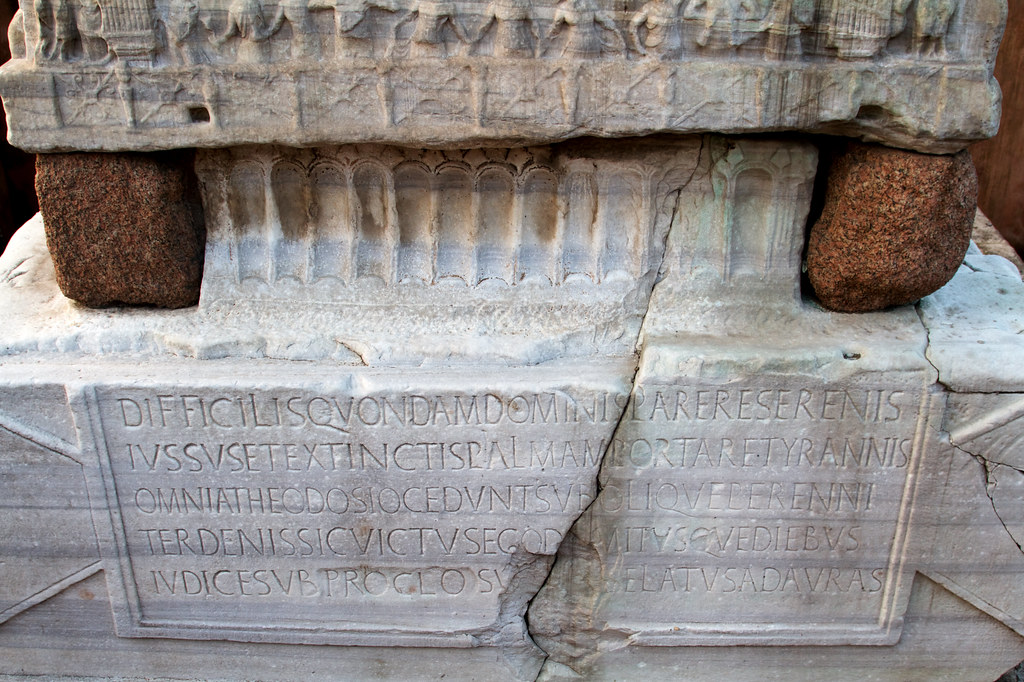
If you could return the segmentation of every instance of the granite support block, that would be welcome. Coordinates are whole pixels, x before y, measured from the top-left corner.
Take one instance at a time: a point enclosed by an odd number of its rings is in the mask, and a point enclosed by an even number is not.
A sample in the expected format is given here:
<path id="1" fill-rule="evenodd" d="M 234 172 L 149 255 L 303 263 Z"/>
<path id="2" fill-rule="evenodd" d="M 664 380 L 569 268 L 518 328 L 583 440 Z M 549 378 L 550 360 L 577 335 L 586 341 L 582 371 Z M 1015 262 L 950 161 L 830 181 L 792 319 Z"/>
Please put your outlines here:
<path id="1" fill-rule="evenodd" d="M 90 307 L 124 304 L 178 308 L 193 305 L 198 301 L 205 249 L 205 221 L 190 152 L 163 153 L 88 153 L 46 154 L 37 156 L 36 186 L 58 284 L 66 296 Z"/>
<path id="2" fill-rule="evenodd" d="M 955 274 L 968 248 L 977 202 L 977 177 L 969 154 L 965 152 L 950 156 L 924 154 L 850 142 L 834 156 L 828 169 L 826 196 L 822 214 L 810 231 L 807 254 L 807 273 L 815 293 L 824 307 L 843 312 L 865 312 L 913 302 L 939 289 Z"/>

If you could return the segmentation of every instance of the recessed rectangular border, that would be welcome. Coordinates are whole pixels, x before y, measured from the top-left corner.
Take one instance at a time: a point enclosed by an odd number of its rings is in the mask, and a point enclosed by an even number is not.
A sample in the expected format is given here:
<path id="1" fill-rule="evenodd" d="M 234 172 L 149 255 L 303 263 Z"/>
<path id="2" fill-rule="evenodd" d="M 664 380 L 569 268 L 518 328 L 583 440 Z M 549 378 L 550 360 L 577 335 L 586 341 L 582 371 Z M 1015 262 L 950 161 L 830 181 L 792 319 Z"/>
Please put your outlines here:
<path id="1" fill-rule="evenodd" d="M 802 646 L 811 645 L 832 646 L 847 645 L 890 646 L 898 643 L 902 635 L 903 617 L 908 606 L 915 568 L 909 565 L 907 553 L 910 542 L 911 517 L 920 487 L 921 467 L 932 440 L 929 425 L 941 424 L 944 396 L 935 393 L 930 382 L 925 381 L 921 388 L 922 394 L 914 431 L 913 447 L 899 505 L 880 608 L 875 625 L 845 625 L 832 622 L 811 622 L 797 626 L 767 623 L 681 623 L 670 626 L 653 627 L 642 621 L 611 620 L 607 623 L 609 628 L 621 628 L 631 632 L 630 640 L 634 645 L 658 647 L 722 646 Z"/>
<path id="2" fill-rule="evenodd" d="M 203 623 L 149 618 L 145 617 L 137 587 L 132 577 L 134 573 L 112 467 L 105 437 L 100 408 L 99 391 L 118 384 L 95 384 L 80 390 L 82 396 L 81 407 L 87 412 L 98 461 L 98 474 L 92 481 L 99 507 L 94 506 L 94 520 L 101 536 L 101 546 L 105 546 L 103 564 L 107 577 L 116 632 L 121 637 L 137 638 L 154 637 L 200 640 L 222 640 L 271 643 L 460 648 L 477 646 L 477 638 L 467 632 L 451 631 L 443 633 L 399 626 L 377 627 L 354 623 L 349 626 L 344 622 L 310 622 L 304 625 L 275 623 L 258 626 L 204 619 Z M 170 385 L 176 382 L 168 381 L 160 384 Z"/>

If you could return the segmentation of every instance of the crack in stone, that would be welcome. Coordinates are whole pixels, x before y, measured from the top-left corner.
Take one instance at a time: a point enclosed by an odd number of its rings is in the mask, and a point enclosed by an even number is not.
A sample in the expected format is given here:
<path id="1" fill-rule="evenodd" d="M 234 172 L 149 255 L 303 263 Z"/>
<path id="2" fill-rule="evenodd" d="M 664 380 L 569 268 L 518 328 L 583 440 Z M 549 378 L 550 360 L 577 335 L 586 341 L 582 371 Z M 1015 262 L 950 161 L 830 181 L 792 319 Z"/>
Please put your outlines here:
<path id="1" fill-rule="evenodd" d="M 1024 477 L 1024 471 L 1012 466 L 1000 463 L 995 463 L 991 462 L 981 455 L 976 454 L 956 444 L 951 442 L 951 446 L 960 452 L 977 460 L 982 467 L 984 472 L 984 488 L 986 496 L 989 500 L 994 514 L 1008 536 L 1018 549 L 1024 554 L 1024 545 L 1016 539 L 1000 515 L 994 498 L 992 495 L 992 491 L 998 484 L 992 479 L 991 472 L 993 465 L 1002 466 L 1017 472 Z"/>
<path id="2" fill-rule="evenodd" d="M 334 340 L 342 347 L 360 359 L 363 366 L 369 366 L 365 352 L 357 350 L 353 345 L 339 339 Z"/>
<path id="3" fill-rule="evenodd" d="M 629 405 L 636 387 L 636 379 L 639 372 L 639 348 L 637 354 L 637 362 L 634 369 L 633 375 L 630 379 L 630 397 L 625 403 L 618 419 L 610 432 L 611 435 L 605 450 L 602 454 L 597 468 L 594 497 L 573 521 L 570 525 L 566 537 L 562 539 L 563 544 L 567 537 L 572 534 L 576 524 L 597 502 L 602 490 L 601 479 L 601 473 L 606 456 L 613 443 L 615 435 L 627 417 Z M 544 660 L 533 682 L 538 682 L 544 673 L 544 669 L 551 655 L 537 644 L 531 631 L 529 614 L 534 602 L 544 590 L 553 575 L 555 566 L 558 560 L 558 552 L 549 567 L 547 575 L 541 586 L 529 601 L 524 616 L 527 632 L 531 640 L 544 654 Z M 559 661 L 556 662 L 582 677 L 580 673 L 565 663 Z M 641 338 L 638 332 L 637 344 Z M 648 311 L 650 303 L 648 298 Z M 647 310 L 643 316 L 646 318 Z"/>
<path id="4" fill-rule="evenodd" d="M 30 269 L 18 269 L 32 258 L 29 256 L 24 256 L 0 275 L 0 281 L 4 284 L 11 284 L 18 278 L 28 273 Z"/>
<path id="5" fill-rule="evenodd" d="M 984 458 L 980 458 L 985 465 L 986 481 L 985 492 L 992 506 L 995 515 L 1004 530 L 1020 551 L 1024 555 L 1024 545 L 1017 541 L 1013 534 L 1009 529 L 999 513 L 998 508 L 992 495 L 992 490 L 996 487 L 997 483 L 992 480 L 989 464 Z M 1010 468 L 1024 476 L 1024 471 L 1005 465 L 1000 465 Z"/>
<path id="6" fill-rule="evenodd" d="M 602 453 L 597 468 L 594 497 L 590 502 L 570 524 L 567 536 L 573 533 L 573 529 L 580 518 L 584 517 L 591 507 L 595 505 L 602 491 L 601 474 L 606 456 L 613 443 L 615 435 L 626 418 L 636 387 L 636 382 L 640 367 L 640 359 L 642 351 L 640 347 L 644 323 L 649 315 L 655 289 L 663 278 L 669 239 L 679 214 L 682 192 L 693 180 L 700 168 L 703 161 L 708 140 L 707 136 L 701 136 L 696 162 L 688 178 L 674 191 L 675 197 L 670 218 L 662 240 L 661 255 L 656 274 L 646 298 L 646 303 L 634 344 L 634 355 L 636 359 L 633 374 L 629 381 L 630 386 L 629 397 L 623 407 L 618 419 L 610 432 L 611 436 L 605 449 Z M 530 625 L 530 610 L 538 596 L 542 593 L 553 575 L 558 556 L 557 550 L 543 582 L 538 590 L 528 602 L 523 616 L 527 635 L 545 657 L 533 682 L 539 682 L 550 659 L 550 654 L 535 642 Z M 581 673 L 561 661 L 556 662 L 581 678 Z"/>
<path id="7" fill-rule="evenodd" d="M 952 390 L 945 382 L 938 366 L 934 364 L 929 356 L 928 352 L 931 347 L 931 331 L 929 326 L 924 317 L 919 300 L 914 307 L 925 334 L 925 343 L 922 352 L 922 356 L 928 364 L 935 371 L 936 379 L 936 383 L 943 387 L 947 392 Z"/>

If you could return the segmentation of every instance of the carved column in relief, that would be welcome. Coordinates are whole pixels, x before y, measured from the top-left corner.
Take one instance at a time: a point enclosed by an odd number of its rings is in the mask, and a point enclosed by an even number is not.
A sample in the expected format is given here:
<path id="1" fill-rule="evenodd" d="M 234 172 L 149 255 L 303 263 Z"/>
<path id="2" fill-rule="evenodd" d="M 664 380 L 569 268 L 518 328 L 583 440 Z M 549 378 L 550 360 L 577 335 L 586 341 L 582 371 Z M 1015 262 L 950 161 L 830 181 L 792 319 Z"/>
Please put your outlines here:
<path id="1" fill-rule="evenodd" d="M 562 270 L 560 279 L 564 280 L 577 279 L 588 276 L 593 278 L 596 268 L 595 237 L 599 200 L 598 189 L 595 185 L 595 170 L 583 161 L 570 166 L 564 187 L 564 227 L 562 241 Z"/>
<path id="2" fill-rule="evenodd" d="M 328 161 L 315 165 L 311 171 L 314 200 L 314 220 L 315 230 L 311 252 L 311 283 L 326 278 L 332 278 L 344 282 L 350 279 L 349 263 L 352 249 L 350 223 L 351 209 L 351 197 L 344 170 L 335 163 Z"/>
<path id="3" fill-rule="evenodd" d="M 244 160 L 231 167 L 228 182 L 228 200 L 231 229 L 231 238 L 237 250 L 237 281 L 242 282 L 250 278 L 269 280 L 267 268 L 270 264 L 268 241 L 266 230 L 267 204 L 266 171 L 262 164 L 254 160 Z"/>
<path id="4" fill-rule="evenodd" d="M 725 155 L 712 169 L 716 196 L 723 197 L 718 209 L 722 212 L 722 274 L 725 281 L 757 280 L 792 287 L 788 293 L 796 293 L 800 242 L 795 233 L 795 222 L 792 214 L 790 194 L 806 189 L 807 178 L 812 176 L 814 165 L 804 157 L 781 150 L 769 157 L 755 149 L 746 151 L 738 146 Z M 765 203 L 772 208 L 765 212 Z"/>
<path id="5" fill-rule="evenodd" d="M 436 232 L 436 242 L 435 281 L 453 278 L 460 278 L 469 284 L 475 269 L 473 246 L 475 238 L 473 221 L 466 218 L 472 215 L 473 195 L 469 169 L 464 164 L 451 162 L 441 165 L 436 172 L 434 188 L 434 201 Z"/>
<path id="6" fill-rule="evenodd" d="M 550 284 L 555 282 L 553 254 L 558 232 L 558 180 L 550 169 L 541 167 L 528 170 L 521 184 L 519 196 L 521 223 L 519 227 L 520 241 L 517 263 L 518 272 L 517 280 L 542 282 Z"/>
<path id="7" fill-rule="evenodd" d="M 353 205 L 355 212 L 354 223 L 357 229 L 356 262 L 356 278 L 374 278 L 387 285 L 392 282 L 394 267 L 393 258 L 395 250 L 395 221 L 392 201 L 393 189 L 384 169 L 381 165 L 371 162 L 358 162 L 353 169 L 352 178 L 355 201 Z"/>
<path id="8" fill-rule="evenodd" d="M 306 172 L 299 164 L 287 162 L 279 162 L 274 165 L 271 177 L 272 204 L 276 212 L 276 224 L 280 226 L 279 231 L 275 230 L 272 250 L 273 254 L 274 280 L 291 279 L 301 282 L 307 281 L 308 277 L 307 267 L 308 255 L 311 245 L 309 238 L 309 221 L 308 208 L 311 204 Z"/>
<path id="9" fill-rule="evenodd" d="M 631 224 L 646 225 L 650 222 L 649 205 L 648 180 L 636 170 L 616 169 L 601 176 L 599 194 L 602 198 L 598 217 L 601 248 L 595 276 L 600 281 L 627 279 L 643 268 L 637 257 L 645 251 L 643 241 L 646 231 L 627 229 Z"/>
<path id="10" fill-rule="evenodd" d="M 513 218 L 514 183 L 512 174 L 508 169 L 497 166 L 482 169 L 477 178 L 475 192 L 478 248 L 477 261 L 476 283 L 491 279 L 500 280 L 513 285 L 515 236 Z"/>
<path id="11" fill-rule="evenodd" d="M 207 275 L 221 288 L 253 287 L 266 296 L 283 280 L 281 292 L 331 279 L 306 291 L 339 293 L 359 280 L 376 280 L 385 286 L 459 280 L 468 287 L 527 284 L 552 287 L 571 280 L 588 287 L 609 282 L 634 282 L 655 266 L 649 259 L 656 217 L 672 214 L 675 189 L 688 181 L 671 156 L 648 168 L 618 156 L 582 158 L 553 146 L 510 150 L 428 152 L 376 146 L 369 148 L 342 147 L 316 151 L 277 148 L 203 154 L 198 169 L 209 190 L 205 198 L 211 213 Z"/>
<path id="12" fill-rule="evenodd" d="M 910 0 L 833 0 L 828 17 L 827 33 L 829 46 L 835 48 L 840 58 L 868 58 L 876 56 L 884 50 L 889 39 L 902 31 L 905 26 L 905 13 Z"/>
<path id="13" fill-rule="evenodd" d="M 395 204 L 399 230 L 399 249 L 396 275 L 399 282 L 412 282 L 431 283 L 433 278 L 433 243 L 431 230 L 433 213 L 430 172 L 425 165 L 417 162 L 406 162 L 398 166 L 394 172 Z"/>
<path id="14" fill-rule="evenodd" d="M 728 288 L 736 299 L 748 301 L 760 310 L 772 307 L 789 310 L 799 301 L 801 234 L 805 218 L 796 211 L 807 209 L 800 204 L 809 196 L 816 168 L 816 157 L 811 148 L 781 149 L 773 144 L 748 141 L 739 144 L 721 139 L 710 139 L 707 144 L 703 167 L 681 192 L 678 208 L 678 226 L 674 226 L 667 247 L 666 260 L 679 274 L 675 284 L 664 284 L 663 288 L 674 291 L 673 304 L 705 296 L 707 292 Z M 689 314 L 684 307 L 672 313 Z"/>
<path id="15" fill-rule="evenodd" d="M 121 59 L 134 60 L 149 60 L 156 51 L 157 43 L 154 28 L 154 6 L 152 0 L 101 0 L 102 34 L 112 52 Z"/>

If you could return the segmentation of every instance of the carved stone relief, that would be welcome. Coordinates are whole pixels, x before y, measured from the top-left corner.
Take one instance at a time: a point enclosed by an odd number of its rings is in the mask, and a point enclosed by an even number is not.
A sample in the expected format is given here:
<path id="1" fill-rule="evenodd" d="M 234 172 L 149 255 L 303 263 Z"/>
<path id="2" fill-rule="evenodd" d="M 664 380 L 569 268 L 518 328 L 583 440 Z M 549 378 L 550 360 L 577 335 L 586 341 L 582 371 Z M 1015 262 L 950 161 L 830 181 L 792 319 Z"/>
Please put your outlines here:
<path id="1" fill-rule="evenodd" d="M 277 54 L 297 61 L 376 56 L 444 58 L 468 54 L 509 58 L 632 59 L 650 57 L 675 60 L 687 53 L 726 54 L 752 42 L 756 50 L 780 59 L 837 56 L 843 59 L 870 59 L 886 51 L 890 40 L 904 33 L 910 18 L 912 43 L 920 56 L 942 57 L 941 44 L 961 7 L 955 0 L 867 0 L 825 3 L 819 8 L 810 0 L 690 0 L 681 4 L 657 0 L 624 9 L 589 0 L 563 0 L 541 3 L 501 0 L 477 7 L 444 1 L 327 3 L 322 0 L 237 0 L 221 2 L 195 0 L 127 3 L 113 0 L 36 0 L 31 9 L 38 34 L 36 62 L 102 62 L 110 57 L 166 63 L 169 53 L 190 44 L 191 52 L 221 63 L 260 63 Z M 290 44 L 284 47 L 262 45 L 269 42 Z"/>
<path id="2" fill-rule="evenodd" d="M 53 151 L 59 146 L 42 131 L 64 129 L 79 148 L 117 150 L 262 143 L 311 144 L 356 142 L 435 143 L 446 146 L 554 141 L 579 136 L 677 132 L 797 129 L 853 134 L 926 151 L 953 151 L 995 129 L 997 103 L 991 83 L 991 52 L 981 35 L 1003 16 L 997 0 L 962 6 L 949 0 L 863 0 L 817 4 L 804 0 L 693 0 L 681 4 L 656 0 L 617 6 L 595 0 L 478 3 L 365 1 L 340 3 L 303 0 L 37 0 L 23 7 L 11 29 L 17 58 L 0 73 L 0 85 L 16 142 L 38 151 Z M 44 111 L 87 108 L 89 96 L 53 87 L 52 79 L 80 78 L 93 82 L 113 77 L 124 114 L 115 118 L 97 111 L 81 117 L 37 116 Z M 709 101 L 695 84 L 733 80 L 744 85 L 720 92 L 718 111 L 702 111 Z M 347 93 L 340 106 L 332 106 L 313 92 Z M 160 104 L 169 110 L 148 118 L 137 112 Z M 846 103 L 821 109 L 813 103 L 838 97 Z M 898 126 L 878 125 L 880 117 L 901 122 Z M 223 83 L 232 83 L 230 99 L 223 96 Z M 831 74 L 831 83 L 822 83 L 822 69 Z"/>
<path id="3" fill-rule="evenodd" d="M 471 287 L 494 283 L 510 286 L 531 283 L 555 287 L 574 280 L 593 285 L 615 280 L 630 281 L 643 275 L 657 255 L 652 229 L 676 187 L 665 182 L 673 170 L 612 158 L 577 159 L 554 148 L 425 152 L 374 146 L 321 149 L 314 153 L 282 149 L 206 153 L 199 162 L 209 202 L 222 202 L 210 209 L 226 220 L 211 227 L 207 279 L 226 277 L 240 283 L 252 277 L 269 284 L 288 278 L 310 286 L 330 279 L 335 287 L 370 278 L 385 286 L 400 284 L 436 284 L 451 278 Z"/>

